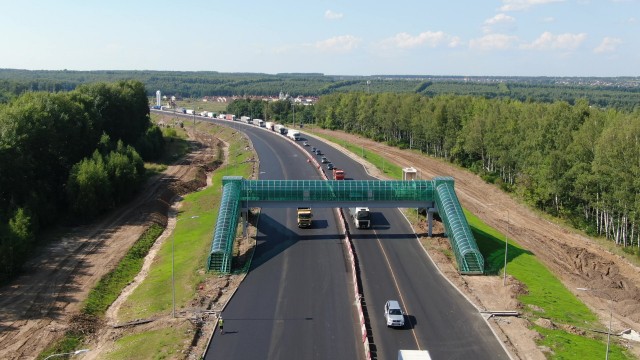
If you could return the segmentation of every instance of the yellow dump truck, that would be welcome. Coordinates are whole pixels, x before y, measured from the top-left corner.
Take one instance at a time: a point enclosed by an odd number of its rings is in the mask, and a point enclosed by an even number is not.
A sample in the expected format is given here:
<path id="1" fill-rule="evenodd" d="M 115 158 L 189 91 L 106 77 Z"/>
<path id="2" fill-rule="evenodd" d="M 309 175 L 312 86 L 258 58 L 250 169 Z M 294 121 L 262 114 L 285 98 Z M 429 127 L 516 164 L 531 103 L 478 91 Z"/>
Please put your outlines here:
<path id="1" fill-rule="evenodd" d="M 303 228 L 307 228 L 311 227 L 313 214 L 312 216 L 312 213 L 311 208 L 307 207 L 298 207 L 297 210 L 297 219 L 298 227 Z"/>

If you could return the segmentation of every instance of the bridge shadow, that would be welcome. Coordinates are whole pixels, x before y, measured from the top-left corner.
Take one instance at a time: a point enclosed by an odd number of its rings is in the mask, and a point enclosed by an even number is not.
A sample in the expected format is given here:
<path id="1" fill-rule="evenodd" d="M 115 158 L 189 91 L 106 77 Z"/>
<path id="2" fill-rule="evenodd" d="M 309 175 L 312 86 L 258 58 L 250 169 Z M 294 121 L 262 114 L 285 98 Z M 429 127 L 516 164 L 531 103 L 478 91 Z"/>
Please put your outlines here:
<path id="1" fill-rule="evenodd" d="M 315 241 L 319 240 L 326 241 L 337 241 L 341 240 L 345 237 L 340 234 L 316 234 L 300 235 L 283 225 L 280 221 L 275 219 L 267 214 L 261 213 L 259 220 L 260 233 L 256 237 L 256 247 L 250 270 L 252 270 L 260 266 L 284 251 L 299 241 Z M 328 228 L 329 225 L 327 220 L 313 220 L 311 230 Z"/>
<path id="2" fill-rule="evenodd" d="M 471 226 L 471 230 L 481 253 L 485 260 L 485 275 L 495 275 L 500 274 L 504 267 L 505 249 L 505 240 L 504 236 L 499 238 L 475 227 Z M 523 249 L 516 245 L 508 241 L 507 248 L 507 264 L 523 254 L 534 255 L 531 251 Z"/>

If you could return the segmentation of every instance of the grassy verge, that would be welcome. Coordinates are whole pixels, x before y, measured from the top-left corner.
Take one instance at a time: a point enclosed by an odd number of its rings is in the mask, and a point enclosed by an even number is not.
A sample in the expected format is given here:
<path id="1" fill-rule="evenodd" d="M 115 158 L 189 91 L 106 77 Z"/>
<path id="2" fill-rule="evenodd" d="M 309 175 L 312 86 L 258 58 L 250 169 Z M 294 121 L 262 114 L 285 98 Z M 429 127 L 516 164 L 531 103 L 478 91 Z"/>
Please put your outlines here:
<path id="1" fill-rule="evenodd" d="M 161 226 L 154 224 L 142 234 L 115 269 L 104 276 L 90 293 L 83 307 L 81 316 L 76 318 L 76 323 L 72 329 L 66 332 L 64 337 L 41 353 L 38 358 L 41 359 L 53 354 L 72 352 L 80 348 L 85 340 L 85 332 L 86 323 L 91 323 L 95 326 L 99 318 L 103 316 L 106 310 L 117 298 L 124 287 L 133 280 L 136 275 L 141 269 L 146 255 L 155 241 L 164 230 Z"/>
<path id="2" fill-rule="evenodd" d="M 141 333 L 127 334 L 118 339 L 116 345 L 109 353 L 104 356 L 104 359 L 116 360 L 119 359 L 135 359 L 139 360 L 172 359 L 181 358 L 177 356 L 183 348 L 185 337 L 192 336 L 190 333 L 192 327 L 188 320 L 184 319 L 179 323 L 172 325 L 174 326 Z"/>
<path id="3" fill-rule="evenodd" d="M 561 326 L 583 328 L 602 328 L 595 315 L 566 288 L 549 270 L 536 259 L 535 255 L 523 248 L 510 238 L 507 245 L 507 272 L 523 284 L 526 291 L 518 296 L 518 300 L 525 306 L 524 314 L 533 322 L 540 318 L 546 318 Z M 537 343 L 552 350 L 549 359 L 601 359 L 606 349 L 606 336 L 589 333 L 585 336 L 576 335 L 561 328 L 549 329 L 533 326 L 543 337 Z M 486 225 L 477 217 L 465 210 L 465 215 L 484 259 L 487 274 L 497 275 L 504 270 L 505 244 L 505 235 Z M 402 169 L 380 155 L 341 140 L 315 134 L 322 137 L 326 140 L 335 143 L 364 158 L 393 179 L 402 179 Z M 633 358 L 620 346 L 612 341 L 609 359 L 629 359 Z M 453 258 L 453 254 L 448 254 L 449 258 Z M 413 219 L 417 218 L 413 211 Z"/>
<path id="4" fill-rule="evenodd" d="M 229 163 L 214 172 L 212 181 L 214 185 L 203 190 L 184 197 L 177 219 L 176 227 L 172 235 L 161 247 L 147 277 L 129 297 L 123 305 L 119 314 L 119 322 L 171 314 L 173 308 L 172 295 L 172 254 L 175 262 L 173 267 L 175 282 L 176 311 L 191 307 L 190 302 L 194 297 L 199 284 L 207 277 L 218 275 L 205 272 L 206 255 L 209 251 L 222 191 L 220 184 L 223 176 L 236 175 L 248 178 L 252 173 L 253 163 L 249 161 L 254 155 L 248 150 L 249 144 L 243 135 L 235 130 L 224 127 L 204 126 L 198 131 L 207 131 L 229 144 Z M 136 334 L 133 338 L 123 337 L 116 342 L 117 351 L 108 358 L 130 358 L 125 355 L 138 351 L 141 344 L 166 344 L 175 343 L 188 344 L 193 336 L 192 332 L 180 331 L 176 334 L 171 331 L 158 330 Z M 149 346 L 146 358 L 163 358 L 166 353 L 166 346 Z"/>

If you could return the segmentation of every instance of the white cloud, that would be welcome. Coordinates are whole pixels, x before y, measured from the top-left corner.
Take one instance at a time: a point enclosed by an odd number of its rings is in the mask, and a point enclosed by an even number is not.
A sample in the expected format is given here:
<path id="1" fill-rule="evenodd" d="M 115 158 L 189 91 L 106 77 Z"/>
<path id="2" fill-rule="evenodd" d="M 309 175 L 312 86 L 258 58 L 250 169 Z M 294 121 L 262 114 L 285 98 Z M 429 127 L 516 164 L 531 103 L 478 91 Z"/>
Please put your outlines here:
<path id="1" fill-rule="evenodd" d="M 485 50 L 502 50 L 507 49 L 511 47 L 513 42 L 517 40 L 517 37 L 504 34 L 488 34 L 480 38 L 469 40 L 469 47 L 474 49 Z"/>
<path id="2" fill-rule="evenodd" d="M 516 21 L 514 17 L 507 15 L 503 13 L 499 13 L 493 17 L 484 21 L 483 30 L 486 34 L 492 32 L 495 27 L 499 27 L 501 29 L 509 29 L 513 27 Z"/>
<path id="3" fill-rule="evenodd" d="M 343 53 L 348 52 L 356 48 L 361 41 L 362 40 L 351 35 L 343 35 L 316 42 L 313 46 L 317 49 L 323 52 L 336 52 Z"/>
<path id="4" fill-rule="evenodd" d="M 515 18 L 511 16 L 507 15 L 503 13 L 500 13 L 489 19 L 485 20 L 484 24 L 489 26 L 497 24 L 506 23 L 511 23 L 515 22 Z"/>
<path id="5" fill-rule="evenodd" d="M 443 45 L 450 47 L 457 47 L 460 43 L 460 39 L 457 37 L 449 35 L 441 31 L 426 31 L 414 36 L 405 32 L 399 33 L 392 37 L 385 39 L 380 42 L 381 47 L 386 48 L 393 48 L 408 49 L 423 46 L 428 46 L 434 48 Z"/>
<path id="6" fill-rule="evenodd" d="M 498 9 L 501 11 L 517 11 L 526 10 L 534 6 L 545 5 L 551 3 L 562 2 L 566 0 L 503 0 L 503 5 Z"/>
<path id="7" fill-rule="evenodd" d="M 520 47 L 524 49 L 539 50 L 574 50 L 579 47 L 588 35 L 584 33 L 575 34 L 567 33 L 556 35 L 549 32 L 545 32 L 530 44 L 524 44 Z"/>
<path id="8" fill-rule="evenodd" d="M 622 43 L 622 40 L 618 38 L 605 37 L 602 41 L 593 51 L 598 54 L 603 53 L 610 53 L 615 51 L 618 45 Z"/>
<path id="9" fill-rule="evenodd" d="M 331 20 L 335 20 L 340 19 L 343 17 L 343 13 L 340 13 L 334 12 L 331 10 L 326 10 L 324 16 L 326 19 Z"/>
<path id="10" fill-rule="evenodd" d="M 544 23 L 550 23 L 555 22 L 555 18 L 551 16 L 550 16 L 543 18 L 541 21 Z"/>
<path id="11" fill-rule="evenodd" d="M 462 45 L 462 41 L 461 41 L 460 37 L 456 36 L 452 36 L 449 40 L 449 41 L 447 46 L 451 48 L 460 47 L 458 46 Z"/>
<path id="12" fill-rule="evenodd" d="M 425 44 L 431 47 L 435 47 L 444 42 L 445 38 L 445 34 L 441 31 L 434 32 L 428 31 L 420 33 L 416 36 L 413 36 L 407 33 L 398 33 L 393 37 L 386 40 L 391 44 L 399 48 L 411 48 L 419 46 Z"/>

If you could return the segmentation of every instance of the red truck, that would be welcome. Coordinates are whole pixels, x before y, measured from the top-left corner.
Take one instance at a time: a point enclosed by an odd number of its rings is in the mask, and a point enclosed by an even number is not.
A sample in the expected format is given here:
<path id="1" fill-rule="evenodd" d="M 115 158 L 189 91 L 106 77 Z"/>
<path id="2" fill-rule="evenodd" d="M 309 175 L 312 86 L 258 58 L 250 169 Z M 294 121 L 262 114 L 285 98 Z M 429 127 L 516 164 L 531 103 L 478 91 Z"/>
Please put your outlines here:
<path id="1" fill-rule="evenodd" d="M 343 170 L 341 169 L 334 168 L 333 171 L 333 179 L 336 180 L 344 180 L 345 175 Z"/>

